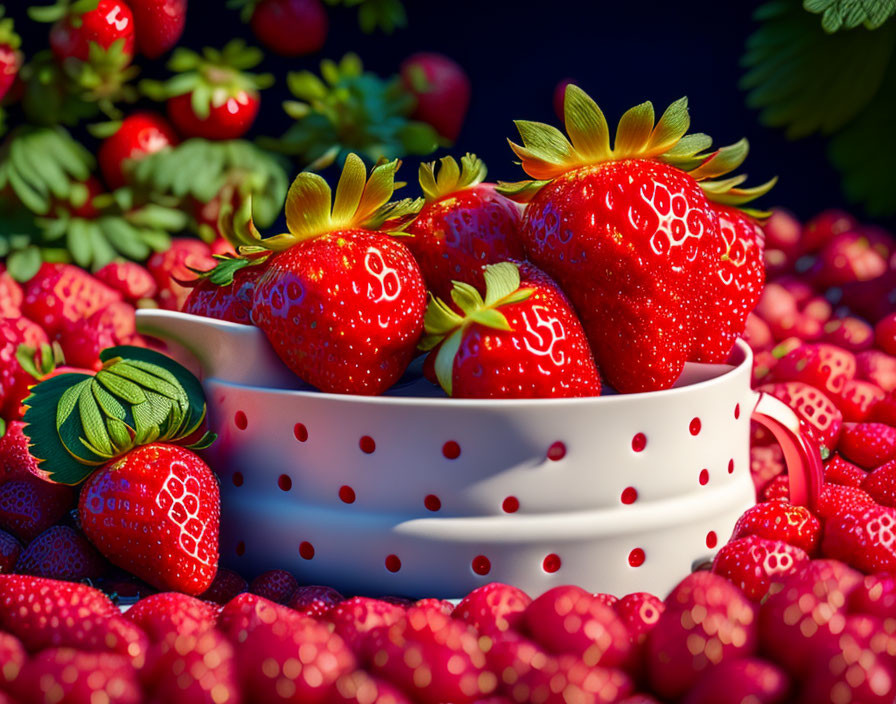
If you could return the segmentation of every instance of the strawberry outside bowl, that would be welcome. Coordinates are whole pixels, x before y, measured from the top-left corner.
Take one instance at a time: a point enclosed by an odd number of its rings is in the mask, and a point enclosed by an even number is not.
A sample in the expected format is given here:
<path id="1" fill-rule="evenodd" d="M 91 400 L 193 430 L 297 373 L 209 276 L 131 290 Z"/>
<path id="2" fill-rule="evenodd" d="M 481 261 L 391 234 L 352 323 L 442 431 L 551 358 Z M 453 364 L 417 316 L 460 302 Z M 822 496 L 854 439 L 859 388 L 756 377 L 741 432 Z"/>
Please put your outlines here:
<path id="1" fill-rule="evenodd" d="M 351 594 L 458 597 L 489 581 L 509 582 L 535 595 L 559 584 L 577 584 L 594 591 L 622 594 L 639 591 L 664 594 L 729 538 L 737 518 L 756 501 L 749 466 L 750 418 L 772 430 L 785 452 L 793 502 L 812 505 L 822 480 L 819 450 L 800 433 L 797 416 L 776 398 L 750 390 L 751 352 L 740 340 L 725 365 L 688 364 L 674 388 L 658 392 L 571 399 L 493 400 L 449 399 L 419 374 L 418 365 L 382 397 L 324 394 L 304 385 L 280 363 L 260 329 L 171 311 L 138 311 L 138 330 L 166 341 L 180 361 L 193 360 L 207 395 L 210 428 L 220 436 L 206 454 L 222 485 L 221 562 L 249 577 L 272 568 L 290 569 L 304 582 L 330 585 Z"/>

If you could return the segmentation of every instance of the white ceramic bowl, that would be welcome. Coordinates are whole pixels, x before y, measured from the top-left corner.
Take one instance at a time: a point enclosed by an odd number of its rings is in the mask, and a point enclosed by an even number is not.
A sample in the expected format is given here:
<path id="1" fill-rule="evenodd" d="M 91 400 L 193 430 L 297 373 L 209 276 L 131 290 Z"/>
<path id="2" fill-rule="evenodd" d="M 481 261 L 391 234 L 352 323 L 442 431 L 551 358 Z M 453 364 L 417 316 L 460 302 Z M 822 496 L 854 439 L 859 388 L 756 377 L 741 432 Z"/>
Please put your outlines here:
<path id="1" fill-rule="evenodd" d="M 617 595 L 641 590 L 663 594 L 729 538 L 735 520 L 756 500 L 749 470 L 749 427 L 751 416 L 779 435 L 790 463 L 793 500 L 810 501 L 821 479 L 818 452 L 798 434 L 798 420 L 784 404 L 750 390 L 751 352 L 739 341 L 729 365 L 689 365 L 673 390 L 596 398 L 502 401 L 449 399 L 414 372 L 383 397 L 364 397 L 321 393 L 304 386 L 282 366 L 257 328 L 165 311 L 139 311 L 139 330 L 186 348 L 198 361 L 209 404 L 210 426 L 220 436 L 207 455 L 221 478 L 221 562 L 250 576 L 270 568 L 290 569 L 305 583 L 328 584 L 348 593 L 457 597 L 484 583 L 503 580 L 534 594 L 566 582 Z"/>

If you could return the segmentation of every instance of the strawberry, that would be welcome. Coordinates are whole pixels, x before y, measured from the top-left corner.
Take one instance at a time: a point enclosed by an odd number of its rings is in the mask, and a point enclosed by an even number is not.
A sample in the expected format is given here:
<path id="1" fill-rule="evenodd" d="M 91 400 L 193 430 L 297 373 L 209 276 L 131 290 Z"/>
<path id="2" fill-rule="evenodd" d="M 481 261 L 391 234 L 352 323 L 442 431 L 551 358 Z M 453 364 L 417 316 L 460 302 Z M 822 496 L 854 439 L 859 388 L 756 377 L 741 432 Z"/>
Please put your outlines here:
<path id="1" fill-rule="evenodd" d="M 632 648 L 625 625 L 613 609 L 578 587 L 562 586 L 550 589 L 533 601 L 526 609 L 523 616 L 526 631 L 542 646 L 552 653 L 569 653 L 580 655 L 589 666 L 598 665 L 605 667 L 619 666 L 631 657 Z"/>
<path id="2" fill-rule="evenodd" d="M 646 652 L 648 677 L 653 691 L 665 698 L 676 699 L 688 691 L 707 669 L 723 662 L 753 655 L 757 646 L 756 607 L 733 585 L 725 579 L 709 572 L 697 572 L 688 576 L 674 588 L 665 601 L 666 608 L 648 636 Z"/>
<path id="3" fill-rule="evenodd" d="M 332 704 L 413 704 L 412 700 L 408 698 L 395 686 L 381 679 L 372 676 L 362 670 L 357 670 L 351 673 L 343 675 L 335 682 L 331 700 Z M 487 702 L 492 700 L 482 700 Z"/>
<path id="4" fill-rule="evenodd" d="M 31 323 L 24 318 L 0 318 L 0 405 L 9 410 L 8 415 L 14 417 L 14 413 L 23 397 L 27 395 L 27 387 L 35 381 L 22 366 L 18 359 L 19 351 L 25 343 L 24 335 Z M 47 343 L 47 338 L 45 334 L 38 345 Z M 38 328 L 35 332 L 43 333 Z"/>
<path id="5" fill-rule="evenodd" d="M 896 459 L 880 466 L 863 476 L 861 488 L 871 496 L 875 502 L 883 506 L 896 507 Z"/>
<path id="6" fill-rule="evenodd" d="M 869 421 L 882 423 L 896 427 L 896 393 L 891 392 L 877 402 L 873 407 L 869 416 Z"/>
<path id="7" fill-rule="evenodd" d="M 388 627 L 381 627 L 372 655 L 372 671 L 384 677 L 423 704 L 437 704 L 441 702 L 464 704 L 489 695 L 497 688 L 497 677 L 486 668 L 486 658 L 481 648 L 478 634 L 466 624 L 434 611 L 410 607 L 402 619 Z"/>
<path id="8" fill-rule="evenodd" d="M 165 100 L 168 118 L 182 136 L 217 140 L 239 139 L 248 131 L 255 119 L 260 105 L 260 90 L 272 84 L 273 80 L 269 74 L 250 74 L 245 71 L 257 65 L 263 58 L 262 52 L 256 48 L 248 48 L 243 41 L 238 39 L 230 41 L 222 50 L 206 48 L 201 55 L 181 47 L 168 62 L 168 68 L 180 74 L 166 82 L 144 81 L 141 85 L 149 96 L 156 100 Z"/>
<path id="9" fill-rule="evenodd" d="M 805 344 L 790 352 L 780 359 L 775 368 L 775 378 L 779 381 L 798 381 L 817 388 L 832 398 L 842 393 L 847 382 L 853 379 L 856 373 L 856 361 L 854 355 L 847 350 L 823 343 Z"/>
<path id="10" fill-rule="evenodd" d="M 866 350 L 856 355 L 857 369 L 858 378 L 874 383 L 884 391 L 888 393 L 896 392 L 896 358 L 878 350 Z"/>
<path id="11" fill-rule="evenodd" d="M 322 48 L 328 34 L 328 18 L 320 0 L 251 0 L 244 11 L 252 12 L 249 20 L 253 34 L 269 49 L 275 53 L 288 58 L 317 52 Z"/>
<path id="12" fill-rule="evenodd" d="M 257 576 L 249 585 L 249 592 L 279 604 L 284 604 L 288 602 L 298 587 L 298 582 L 292 574 L 284 570 L 277 569 L 265 572 Z"/>
<path id="13" fill-rule="evenodd" d="M 50 46 L 56 59 L 61 63 L 70 58 L 85 62 L 91 60 L 90 51 L 91 45 L 97 45 L 105 51 L 116 45 L 129 64 L 134 52 L 134 19 L 130 7 L 122 0 L 99 0 L 95 8 L 81 13 L 74 10 L 66 13 L 53 24 L 50 33 Z M 65 6 L 59 6 L 64 12 Z"/>
<path id="14" fill-rule="evenodd" d="M 776 282 L 769 282 L 763 289 L 755 310 L 756 314 L 770 324 L 783 319 L 797 315 L 799 311 L 797 302 L 792 292 L 782 285 Z"/>
<path id="15" fill-rule="evenodd" d="M 869 615 L 884 619 L 896 618 L 896 577 L 885 574 L 865 576 L 859 586 L 850 593 L 848 605 L 849 612 Z"/>
<path id="16" fill-rule="evenodd" d="M 842 392 L 831 397 L 843 415 L 844 421 L 851 422 L 862 422 L 868 420 L 875 405 L 886 396 L 885 392 L 876 385 L 869 382 L 854 379 L 847 382 Z"/>
<path id="17" fill-rule="evenodd" d="M 140 53 L 149 58 L 158 58 L 176 45 L 184 31 L 187 11 L 187 0 L 128 0 L 134 16 L 136 45 Z"/>
<path id="18" fill-rule="evenodd" d="M 774 353 L 768 350 L 763 350 L 754 353 L 753 362 L 751 373 L 751 386 L 755 387 L 768 382 L 771 380 L 773 372 L 778 360 Z"/>
<path id="19" fill-rule="evenodd" d="M 780 540 L 770 540 L 751 534 L 746 537 L 736 538 L 724 545 L 714 557 L 711 571 L 728 579 L 740 589 L 751 601 L 758 602 L 768 593 L 771 582 L 793 572 L 799 564 L 808 561 L 809 557 L 804 550 Z M 770 502 L 759 506 L 772 506 L 780 502 Z"/>
<path id="20" fill-rule="evenodd" d="M 704 673 L 683 700 L 681 704 L 716 704 L 720 702 L 750 702 L 754 704 L 784 704 L 789 701 L 790 681 L 786 673 L 773 663 L 757 658 L 750 657 L 732 661 L 726 661 Z"/>
<path id="21" fill-rule="evenodd" d="M 152 694 L 150 701 L 162 704 L 215 704 L 241 701 L 234 646 L 219 632 L 213 629 L 178 635 L 177 639 L 166 639 L 150 648 L 148 660 L 151 664 L 151 672 L 144 675 L 144 681 L 149 683 Z"/>
<path id="22" fill-rule="evenodd" d="M 769 321 L 771 331 L 776 340 L 782 340 L 793 337 L 805 342 L 813 342 L 821 339 L 823 332 L 823 325 L 817 320 L 800 311 L 791 316 Z"/>
<path id="23" fill-rule="evenodd" d="M 619 598 L 611 594 L 598 592 L 591 595 L 598 601 L 598 602 L 607 606 L 613 607 L 619 602 Z"/>
<path id="24" fill-rule="evenodd" d="M 626 595 L 617 601 L 613 606 L 614 610 L 626 626 L 630 639 L 635 647 L 640 648 L 645 643 L 649 633 L 658 621 L 665 608 L 663 601 L 654 595 L 644 592 L 639 592 Z"/>
<path id="25" fill-rule="evenodd" d="M 733 530 L 732 540 L 752 535 L 773 541 L 782 541 L 801 549 L 810 555 L 815 552 L 820 538 L 820 524 L 806 507 L 793 505 L 786 501 L 777 501 L 756 505 L 747 510 L 738 520 Z"/>
<path id="26" fill-rule="evenodd" d="M 19 49 L 21 44 L 21 40 L 14 30 L 13 18 L 3 18 L 3 13 L 0 13 L 0 100 L 6 96 L 16 79 L 23 62 L 23 56 Z"/>
<path id="27" fill-rule="evenodd" d="M 884 274 L 871 280 L 850 282 L 842 286 L 842 296 L 839 302 L 842 306 L 847 306 L 855 315 L 859 315 L 870 321 L 876 321 L 892 313 L 896 296 L 896 266 L 891 266 L 890 270 Z"/>
<path id="28" fill-rule="evenodd" d="M 65 516 L 74 503 L 75 495 L 71 488 L 34 477 L 10 480 L 0 485 L 0 528 L 14 535 L 24 542 L 28 543 Z"/>
<path id="29" fill-rule="evenodd" d="M 324 616 L 335 606 L 345 600 L 344 596 L 334 589 L 330 587 L 315 585 L 297 587 L 287 600 L 287 606 L 303 614 L 317 618 Z"/>
<path id="30" fill-rule="evenodd" d="M 863 509 L 844 510 L 826 521 L 821 549 L 824 555 L 830 558 L 841 560 L 867 573 L 884 572 L 896 573 L 896 509 L 882 506 L 873 506 Z"/>
<path id="31" fill-rule="evenodd" d="M 484 635 L 498 634 L 517 627 L 526 608 L 531 604 L 532 600 L 524 591 L 512 586 L 495 582 L 478 587 L 465 596 L 458 604 L 451 616 L 468 624 Z"/>
<path id="32" fill-rule="evenodd" d="M 714 207 L 718 217 L 718 230 L 721 237 L 714 241 L 719 243 L 718 252 L 721 260 L 706 283 L 708 289 L 709 303 L 694 333 L 698 339 L 694 360 L 699 362 L 720 363 L 726 360 L 736 338 L 744 332 L 747 317 L 756 305 L 762 290 L 765 276 L 762 255 L 764 236 L 756 221 L 735 207 L 718 205 Z"/>
<path id="33" fill-rule="evenodd" d="M 831 240 L 843 233 L 858 230 L 859 224 L 854 217 L 847 213 L 839 210 L 831 209 L 820 213 L 807 222 L 803 228 L 802 235 L 800 239 L 800 249 L 802 253 L 810 254 L 819 251 Z"/>
<path id="34" fill-rule="evenodd" d="M 196 277 L 192 270 L 210 270 L 218 264 L 212 257 L 208 245 L 196 239 L 186 238 L 174 238 L 168 250 L 154 254 L 147 262 L 147 268 L 155 281 L 159 292 L 157 298 L 160 307 L 170 310 L 181 310 L 192 289 L 177 283 Z"/>
<path id="35" fill-rule="evenodd" d="M 464 123 L 471 96 L 471 85 L 470 80 L 463 68 L 450 58 L 442 54 L 429 52 L 422 52 L 410 56 L 401 63 L 400 74 L 405 90 L 416 99 L 416 105 L 412 115 L 413 119 L 430 124 L 443 137 L 452 142 L 456 140 Z"/>
<path id="36" fill-rule="evenodd" d="M 461 398 L 531 398 L 594 396 L 600 395 L 600 379 L 580 324 L 566 298 L 553 281 L 530 265 L 506 262 L 485 266 L 485 300 L 472 285 L 457 282 L 452 293 L 452 301 L 463 312 L 462 316 L 440 299 L 434 298 L 427 309 L 425 321 L 426 336 L 421 344 L 421 349 L 431 349 L 435 373 L 439 383 L 448 395 Z"/>
<path id="37" fill-rule="evenodd" d="M 876 346 L 891 356 L 896 357 L 896 313 L 892 313 L 877 322 L 874 329 L 874 337 Z"/>
<path id="38" fill-rule="evenodd" d="M 323 619 L 333 624 L 335 633 L 339 635 L 356 656 L 363 658 L 369 654 L 364 647 L 370 643 L 368 635 L 373 629 L 391 626 L 403 618 L 406 610 L 400 606 L 376 599 L 356 596 L 337 604 L 327 611 Z"/>
<path id="39" fill-rule="evenodd" d="M 853 316 L 845 317 L 832 319 L 824 325 L 822 339 L 826 342 L 857 353 L 872 347 L 874 335 L 873 328 L 864 321 Z"/>
<path id="40" fill-rule="evenodd" d="M 851 231 L 838 234 L 824 246 L 818 256 L 818 260 L 808 274 L 819 288 L 839 286 L 847 283 L 872 280 L 885 273 L 888 267 L 886 258 L 873 247 L 872 243 L 864 233 Z"/>
<path id="41" fill-rule="evenodd" d="M 746 318 L 743 338 L 749 345 L 754 352 L 769 350 L 774 346 L 774 339 L 767 323 L 755 313 L 750 313 Z"/>
<path id="42" fill-rule="evenodd" d="M 600 370 L 612 387 L 622 392 L 657 390 L 671 386 L 697 348 L 695 328 L 708 329 L 712 319 L 714 334 L 735 329 L 740 333 L 748 310 L 740 311 L 730 325 L 720 325 L 710 303 L 717 292 L 713 282 L 726 247 L 719 229 L 718 217 L 695 178 L 714 177 L 740 164 L 746 155 L 745 141 L 710 155 L 696 154 L 709 144 L 708 138 L 683 136 L 689 125 L 685 98 L 671 105 L 654 128 L 652 104 L 646 103 L 627 112 L 620 122 L 614 149 L 610 149 L 607 122 L 597 105 L 575 85 L 569 85 L 565 97 L 566 128 L 573 142 L 568 142 L 551 126 L 523 121 L 517 123 L 524 146 L 510 143 L 528 175 L 539 180 L 506 186 L 505 192 L 529 203 L 523 219 L 523 237 L 529 259 L 548 274 L 568 293 L 581 319 Z M 733 202 L 714 181 L 702 185 L 721 201 Z M 694 177 L 674 165 L 692 166 Z M 750 193 L 758 195 L 772 186 L 768 184 Z"/>
<path id="43" fill-rule="evenodd" d="M 217 616 L 215 608 L 211 605 L 194 597 L 174 592 L 163 592 L 141 599 L 127 610 L 124 617 L 139 627 L 155 642 L 161 641 L 171 636 L 193 635 L 200 634 L 212 629 L 216 626 Z"/>
<path id="44" fill-rule="evenodd" d="M 803 307 L 802 312 L 807 316 L 817 321 L 823 325 L 829 321 L 833 314 L 833 309 L 830 303 L 824 298 L 820 296 L 815 296 Z"/>
<path id="45" fill-rule="evenodd" d="M 4 265 L 0 264 L 0 317 L 7 318 L 17 318 L 21 316 L 21 307 L 23 299 L 23 292 L 21 287 L 17 281 L 11 276 Z"/>
<path id="46" fill-rule="evenodd" d="M 784 473 L 785 467 L 783 452 L 778 444 L 762 446 L 753 445 L 750 449 L 750 468 L 752 480 L 757 491 L 761 493 L 774 479 Z"/>
<path id="47" fill-rule="evenodd" d="M 18 573 L 61 580 L 76 581 L 99 578 L 105 572 L 107 566 L 103 558 L 81 533 L 67 526 L 59 525 L 50 528 L 30 542 L 15 565 Z"/>
<path id="48" fill-rule="evenodd" d="M 799 310 L 803 310 L 809 302 L 815 295 L 815 289 L 808 283 L 804 279 L 793 276 L 784 276 L 776 280 L 776 284 L 781 286 L 791 293 Z"/>
<path id="49" fill-rule="evenodd" d="M 825 483 L 851 487 L 860 487 L 865 479 L 867 475 L 866 471 L 846 460 L 837 453 L 835 453 L 825 461 L 823 467 Z"/>
<path id="50" fill-rule="evenodd" d="M 217 604 L 226 604 L 238 595 L 248 591 L 248 584 L 245 579 L 235 572 L 226 568 L 219 567 L 211 586 L 204 592 L 199 595 L 200 599 Z"/>
<path id="51" fill-rule="evenodd" d="M 789 477 L 786 475 L 779 475 L 765 486 L 762 490 L 761 495 L 763 502 L 772 501 L 779 499 L 789 499 Z"/>
<path id="52" fill-rule="evenodd" d="M 217 570 L 218 554 L 219 494 L 217 479 L 198 456 L 186 449 L 173 445 L 156 443 L 139 447 L 93 474 L 82 487 L 79 502 L 79 514 L 83 531 L 106 558 L 160 589 L 172 589 L 198 595 L 210 586 Z"/>
<path id="53" fill-rule="evenodd" d="M 520 704 L 524 702 L 544 702 L 548 704 L 565 704 L 570 701 L 577 701 L 613 704 L 632 692 L 634 688 L 631 678 L 623 671 L 609 668 L 591 666 L 582 661 L 579 657 L 567 654 L 548 661 L 543 667 L 531 669 L 520 678 L 517 684 L 511 691 L 511 700 Z"/>
<path id="54" fill-rule="evenodd" d="M 882 423 L 867 422 L 865 423 L 844 423 L 842 433 L 837 448 L 844 457 L 859 466 L 870 470 L 887 462 L 896 455 L 896 428 Z"/>
<path id="55" fill-rule="evenodd" d="M 875 506 L 875 500 L 862 489 L 848 486 L 840 486 L 833 484 L 824 484 L 816 502 L 815 515 L 822 522 L 842 512 Z"/>
<path id="56" fill-rule="evenodd" d="M 25 284 L 22 308 L 24 314 L 43 328 L 49 335 L 54 336 L 111 303 L 120 300 L 119 294 L 96 279 L 82 269 L 73 265 L 44 263 L 36 275 Z"/>
<path id="57" fill-rule="evenodd" d="M 792 213 L 782 208 L 774 208 L 762 227 L 766 236 L 766 248 L 779 250 L 791 257 L 797 253 L 803 229 L 801 224 Z"/>
<path id="58" fill-rule="evenodd" d="M 230 283 L 221 285 L 214 282 L 211 276 L 201 277 L 191 290 L 183 306 L 183 312 L 244 324 L 251 324 L 251 313 L 256 284 L 266 270 L 264 265 L 256 265 L 243 268 L 235 272 Z"/>
<path id="59" fill-rule="evenodd" d="M 0 574 L 9 573 L 13 572 L 16 564 L 23 549 L 21 543 L 13 536 L 5 531 L 0 530 Z"/>
<path id="60" fill-rule="evenodd" d="M 133 306 L 122 301 L 116 301 L 69 327 L 60 334 L 59 339 L 66 360 L 79 368 L 97 371 L 103 366 L 98 357 L 104 349 L 123 344 L 134 344 L 136 333 L 135 310 Z"/>
<path id="61" fill-rule="evenodd" d="M 154 153 L 177 144 L 178 139 L 171 125 L 158 114 L 151 112 L 136 112 L 125 118 L 118 129 L 104 140 L 98 151 L 98 161 L 105 181 L 110 189 L 116 189 L 129 183 L 128 171 L 134 162 Z M 177 0 L 162 0 L 169 2 Z"/>
<path id="62" fill-rule="evenodd" d="M 794 381 L 760 385 L 757 390 L 772 395 L 785 403 L 794 411 L 817 442 L 829 451 L 835 448 L 841 431 L 842 415 L 833 402 L 823 393 L 817 389 L 802 382 Z"/>
<path id="63" fill-rule="evenodd" d="M 15 690 L 29 698 L 25 701 L 35 704 L 54 704 L 58 702 L 77 704 L 91 704 L 95 702 L 105 702 L 109 704 L 142 704 L 142 694 L 134 665 L 123 655 L 107 653 L 81 652 L 71 648 L 64 647 L 46 650 L 24 665 Z"/>
<path id="64" fill-rule="evenodd" d="M 135 305 L 139 300 L 153 298 L 156 294 L 158 287 L 151 273 L 142 265 L 129 261 L 112 261 L 94 273 L 94 277 L 119 293 L 125 301 Z"/>
<path id="65" fill-rule="evenodd" d="M 556 666 L 556 658 L 545 651 L 536 643 L 514 630 L 509 630 L 494 639 L 486 653 L 488 668 L 499 676 L 499 692 L 514 700 L 524 699 L 529 692 L 528 688 L 518 686 L 520 681 L 534 670 L 542 670 Z"/>
<path id="66" fill-rule="evenodd" d="M 146 637 L 141 630 L 121 616 L 118 609 L 102 592 L 83 584 L 19 575 L 0 575 L 0 628 L 18 637 L 28 651 L 33 653 L 52 647 L 71 647 L 87 651 L 119 653 L 131 657 L 136 666 L 142 663 L 147 643 Z"/>
<path id="67" fill-rule="evenodd" d="M 366 170 L 359 156 L 348 155 L 336 193 L 336 203 L 331 213 L 329 187 L 320 176 L 307 172 L 299 174 L 291 186 L 285 207 L 288 234 L 262 240 L 249 219 L 251 200 L 239 213 L 247 222 L 248 234 L 238 242 L 236 229 L 230 233 L 235 243 L 276 250 L 268 260 L 267 271 L 256 284 L 252 315 L 253 322 L 262 329 L 283 362 L 304 381 L 323 391 L 372 395 L 384 392 L 403 374 L 414 355 L 423 326 L 425 291 L 420 271 L 405 245 L 376 230 L 385 220 L 403 216 L 414 210 L 418 204 L 406 201 L 388 205 L 398 161 L 376 165 L 365 185 Z"/>
<path id="68" fill-rule="evenodd" d="M 426 202 L 417 217 L 405 230 L 409 237 L 402 240 L 412 252 L 421 270 L 427 287 L 434 295 L 447 300 L 454 281 L 462 281 L 482 290 L 482 266 L 509 260 L 523 260 L 524 254 L 520 234 L 520 213 L 516 204 L 506 197 L 496 192 L 493 184 L 483 183 L 486 173 L 485 163 L 468 153 L 462 158 L 460 168 L 452 157 L 443 157 L 437 174 L 435 162 L 420 164 L 419 177 Z"/>
<path id="69" fill-rule="evenodd" d="M 4 663 L 0 669 L 0 694 L 15 683 L 27 659 L 27 654 L 20 640 L 11 634 L 0 632 L 0 662 Z"/>

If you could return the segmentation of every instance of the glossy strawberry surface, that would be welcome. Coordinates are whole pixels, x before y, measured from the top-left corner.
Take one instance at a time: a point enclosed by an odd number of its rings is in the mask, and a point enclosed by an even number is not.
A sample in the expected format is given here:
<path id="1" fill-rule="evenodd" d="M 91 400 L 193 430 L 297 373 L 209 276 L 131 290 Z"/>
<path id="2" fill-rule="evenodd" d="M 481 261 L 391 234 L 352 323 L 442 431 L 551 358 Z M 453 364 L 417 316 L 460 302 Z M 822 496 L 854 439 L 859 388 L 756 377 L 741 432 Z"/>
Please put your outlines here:
<path id="1" fill-rule="evenodd" d="M 492 184 L 480 184 L 444 196 L 425 205 L 418 216 L 405 231 L 409 236 L 400 239 L 410 249 L 419 265 L 428 289 L 444 300 L 448 300 L 453 281 L 462 281 L 480 288 L 484 283 L 481 273 L 481 266 L 511 259 L 520 261 L 524 256 L 520 233 L 521 216 L 517 205 L 504 196 L 496 193 Z"/>
<path id="2" fill-rule="evenodd" d="M 413 357 L 423 326 L 423 314 L 426 302 L 425 290 L 419 269 L 405 245 L 388 236 L 363 230 L 351 230 L 331 233 L 307 240 L 271 257 L 267 271 L 256 284 L 252 321 L 264 331 L 280 357 L 299 377 L 323 391 L 372 395 L 382 393 L 400 377 Z"/>
<path id="3" fill-rule="evenodd" d="M 260 103 L 258 92 L 239 91 L 237 95 L 229 97 L 222 105 L 210 105 L 208 117 L 203 118 L 196 114 L 192 106 L 190 92 L 172 97 L 167 102 L 167 115 L 179 132 L 186 137 L 199 137 L 216 140 L 236 139 L 244 135 L 252 125 L 258 113 Z"/>
<path id="4" fill-rule="evenodd" d="M 457 138 L 464 123 L 471 96 L 471 82 L 463 68 L 452 59 L 442 54 L 431 52 L 421 52 L 408 57 L 400 66 L 400 74 L 405 87 L 416 99 L 416 106 L 412 114 L 412 118 L 431 124 L 440 135 L 451 141 Z"/>
<path id="5" fill-rule="evenodd" d="M 68 15 L 53 25 L 50 34 L 50 45 L 54 55 L 60 62 L 71 57 L 86 62 L 89 58 L 91 44 L 96 44 L 107 50 L 115 41 L 124 40 L 122 49 L 126 56 L 132 57 L 134 52 L 134 17 L 129 5 L 121 0 L 99 0 L 96 7 L 80 15 Z"/>
<path id="6" fill-rule="evenodd" d="M 267 268 L 263 265 L 245 267 L 235 273 L 231 284 L 219 286 L 206 279 L 201 280 L 191 289 L 183 308 L 184 312 L 242 324 L 251 324 L 251 314 L 256 284 Z"/>
<path id="7" fill-rule="evenodd" d="M 128 0 L 134 16 L 136 41 L 139 52 L 148 58 L 157 58 L 176 45 L 184 30 L 187 12 L 187 0 Z"/>
<path id="8" fill-rule="evenodd" d="M 260 0 L 253 10 L 250 22 L 253 33 L 266 46 L 278 55 L 290 57 L 313 53 L 321 49 L 327 36 L 328 28 L 328 19 L 326 11 L 319 0 Z"/>
<path id="9" fill-rule="evenodd" d="M 123 120 L 118 130 L 101 144 L 98 154 L 98 161 L 105 181 L 111 190 L 125 185 L 129 168 L 133 161 L 178 143 L 178 138 L 170 124 L 158 114 L 150 112 L 138 112 L 130 115 Z"/>
<path id="10" fill-rule="evenodd" d="M 110 561 L 128 570 L 153 585 L 163 589 L 176 589 L 189 594 L 201 593 L 210 586 L 217 570 L 218 554 L 219 496 L 217 479 L 197 455 L 181 447 L 164 444 L 152 444 L 136 448 L 122 458 L 93 474 L 82 488 L 79 501 L 79 512 L 82 528 L 89 539 Z"/>
<path id="11" fill-rule="evenodd" d="M 704 287 L 706 261 L 701 253 L 718 233 L 718 221 L 693 179 L 673 167 L 642 160 L 624 160 L 584 168 L 564 174 L 540 190 L 528 206 L 523 221 L 523 236 L 529 259 L 557 281 L 571 299 L 582 321 L 598 365 L 611 386 L 622 392 L 648 391 L 670 387 L 679 376 L 694 344 L 693 328 L 702 304 L 698 294 Z"/>

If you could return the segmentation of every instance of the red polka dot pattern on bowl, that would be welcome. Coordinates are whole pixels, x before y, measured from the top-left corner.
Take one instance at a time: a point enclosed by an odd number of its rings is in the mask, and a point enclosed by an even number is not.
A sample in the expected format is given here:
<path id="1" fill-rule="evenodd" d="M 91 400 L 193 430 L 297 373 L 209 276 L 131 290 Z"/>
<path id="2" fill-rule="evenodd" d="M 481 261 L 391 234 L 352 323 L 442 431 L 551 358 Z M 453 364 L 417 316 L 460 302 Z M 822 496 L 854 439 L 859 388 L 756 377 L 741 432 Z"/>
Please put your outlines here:
<path id="1" fill-rule="evenodd" d="M 551 553 L 544 558 L 542 567 L 546 573 L 556 573 L 560 568 L 562 563 L 560 558 L 558 555 Z"/>
<path id="2" fill-rule="evenodd" d="M 630 553 L 628 558 L 629 564 L 633 567 L 638 567 L 644 564 L 646 558 L 644 550 L 641 548 L 634 548 Z"/>
<path id="3" fill-rule="evenodd" d="M 351 487 L 347 485 L 342 485 L 339 490 L 338 493 L 340 500 L 347 504 L 355 503 L 356 498 L 355 492 Z"/>
<path id="4" fill-rule="evenodd" d="M 236 427 L 240 430 L 245 430 L 248 424 L 248 420 L 246 414 L 242 411 L 236 411 L 234 418 L 234 423 Z"/>
<path id="5" fill-rule="evenodd" d="M 389 554 L 385 559 L 385 566 L 388 571 L 393 573 L 398 572 L 401 568 L 401 562 L 398 556 L 394 554 Z"/>
<path id="6" fill-rule="evenodd" d="M 359 446 L 362 452 L 366 454 L 372 454 L 376 448 L 376 444 L 373 438 L 366 435 L 361 437 L 359 442 Z"/>
<path id="7" fill-rule="evenodd" d="M 631 445 L 634 452 L 642 452 L 646 448 L 647 440 L 645 433 L 638 432 L 632 439 Z"/>
<path id="8" fill-rule="evenodd" d="M 308 431 L 305 425 L 301 423 L 296 423 L 294 427 L 294 435 L 297 441 L 305 443 L 309 438 Z"/>
<path id="9" fill-rule="evenodd" d="M 445 443 L 442 448 L 442 453 L 445 458 L 451 460 L 457 459 L 461 455 L 461 450 L 460 446 L 457 442 L 452 440 Z"/>
<path id="10" fill-rule="evenodd" d="M 701 421 L 699 417 L 694 417 L 690 422 L 689 427 L 689 431 L 692 436 L 696 436 L 700 433 L 702 426 Z"/>
<path id="11" fill-rule="evenodd" d="M 306 541 L 302 541 L 299 546 L 299 553 L 302 558 L 306 560 L 311 560 L 315 555 L 315 550 L 313 546 L 310 542 Z"/>
<path id="12" fill-rule="evenodd" d="M 438 496 L 432 494 L 428 494 L 424 499 L 424 505 L 427 510 L 434 512 L 441 510 L 441 501 Z"/>
<path id="13" fill-rule="evenodd" d="M 477 555 L 472 561 L 471 565 L 474 572 L 481 576 L 487 575 L 490 571 L 491 567 L 489 559 L 483 555 Z"/>
<path id="14" fill-rule="evenodd" d="M 547 455 L 547 459 L 553 461 L 558 461 L 562 459 L 566 456 L 567 450 L 566 446 L 562 441 L 557 441 L 548 448 Z"/>

